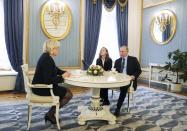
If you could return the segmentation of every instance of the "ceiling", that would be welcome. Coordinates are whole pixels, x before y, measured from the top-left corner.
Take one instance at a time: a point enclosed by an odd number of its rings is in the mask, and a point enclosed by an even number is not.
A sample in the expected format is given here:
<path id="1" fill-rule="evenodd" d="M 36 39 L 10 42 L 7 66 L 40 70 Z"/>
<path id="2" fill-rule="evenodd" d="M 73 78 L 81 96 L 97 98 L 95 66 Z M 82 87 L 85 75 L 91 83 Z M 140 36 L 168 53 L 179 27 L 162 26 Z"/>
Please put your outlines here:
<path id="1" fill-rule="evenodd" d="M 177 1 L 175 0 L 143 0 L 143 7 L 145 8 L 150 7 L 156 5 L 157 5 L 168 2 Z"/>

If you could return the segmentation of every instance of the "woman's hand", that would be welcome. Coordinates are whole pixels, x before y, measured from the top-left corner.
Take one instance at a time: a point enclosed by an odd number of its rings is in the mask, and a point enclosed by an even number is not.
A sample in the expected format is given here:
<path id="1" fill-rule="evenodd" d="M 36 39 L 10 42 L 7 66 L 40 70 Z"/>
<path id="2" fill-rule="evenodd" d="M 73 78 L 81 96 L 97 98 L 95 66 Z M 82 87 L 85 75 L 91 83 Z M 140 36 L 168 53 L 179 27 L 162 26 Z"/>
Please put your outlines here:
<path id="1" fill-rule="evenodd" d="M 71 75 L 71 73 L 67 71 L 68 72 L 66 72 L 62 75 L 63 77 L 64 78 L 72 76 Z"/>

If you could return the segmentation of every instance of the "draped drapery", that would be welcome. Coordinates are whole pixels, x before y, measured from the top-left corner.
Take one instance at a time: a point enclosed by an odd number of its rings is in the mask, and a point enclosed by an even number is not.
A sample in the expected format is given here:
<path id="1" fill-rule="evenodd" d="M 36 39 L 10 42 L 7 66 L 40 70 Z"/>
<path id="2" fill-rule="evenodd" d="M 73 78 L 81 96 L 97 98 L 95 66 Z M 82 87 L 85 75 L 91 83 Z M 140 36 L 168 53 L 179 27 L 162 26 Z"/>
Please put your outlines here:
<path id="1" fill-rule="evenodd" d="M 85 27 L 85 36 L 84 53 L 84 63 L 87 63 L 85 64 L 84 65 L 84 69 L 87 69 L 89 65 L 91 65 L 92 62 L 94 58 L 96 51 L 98 43 L 100 28 L 101 21 L 102 7 L 102 0 L 97 0 L 95 4 L 91 1 L 93 0 L 86 0 L 86 6 Z"/>
<path id="2" fill-rule="evenodd" d="M 117 25 L 118 41 L 118 46 L 120 47 L 124 45 L 126 45 L 127 47 L 128 43 L 128 1 L 127 3 L 124 8 L 124 9 L 121 8 L 119 4 L 120 3 L 116 3 L 116 13 Z"/>
<path id="3" fill-rule="evenodd" d="M 114 7 L 116 3 L 117 0 L 103 0 L 103 5 L 104 3 L 105 8 L 107 11 L 111 11 Z"/>
<path id="4" fill-rule="evenodd" d="M 24 92 L 23 76 L 22 73 L 21 66 L 23 63 L 22 57 L 23 49 L 23 0 L 4 0 L 4 14 L 5 32 L 5 39 L 7 51 L 11 66 L 17 72 L 18 72 L 16 79 L 15 91 L 18 92 Z"/>

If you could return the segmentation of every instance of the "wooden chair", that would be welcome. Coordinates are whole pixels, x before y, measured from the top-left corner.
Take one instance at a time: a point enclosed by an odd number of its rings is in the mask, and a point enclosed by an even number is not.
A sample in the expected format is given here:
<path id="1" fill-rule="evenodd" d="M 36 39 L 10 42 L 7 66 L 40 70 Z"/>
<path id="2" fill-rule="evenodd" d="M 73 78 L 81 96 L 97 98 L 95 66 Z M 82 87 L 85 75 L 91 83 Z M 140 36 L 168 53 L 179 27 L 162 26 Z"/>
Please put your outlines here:
<path id="1" fill-rule="evenodd" d="M 132 100 L 134 103 L 134 93 L 135 93 L 133 85 L 133 81 L 132 80 L 131 85 L 128 90 L 128 104 L 127 111 L 129 114 L 130 110 L 130 101 Z M 132 97 L 132 99 L 130 99 L 130 94 Z"/>
<path id="2" fill-rule="evenodd" d="M 32 106 L 56 106 L 56 113 L 55 115 L 58 129 L 60 130 L 59 117 L 59 97 L 54 95 L 52 90 L 53 86 L 52 85 L 40 84 L 32 84 L 29 82 L 28 71 L 28 64 L 25 64 L 21 66 L 22 68 L 24 80 L 24 82 L 26 93 L 26 98 L 28 105 L 28 122 L 27 129 L 29 130 L 31 126 L 32 109 Z M 49 88 L 50 90 L 51 96 L 41 96 L 37 95 L 32 92 L 32 88 Z"/>
<path id="3" fill-rule="evenodd" d="M 133 81 L 132 80 L 130 87 L 129 86 L 127 94 L 128 96 L 128 102 L 127 111 L 129 114 L 130 110 L 130 101 L 132 101 L 130 100 L 134 101 L 134 91 L 135 93 L 133 85 Z M 115 90 L 119 91 L 120 90 L 115 88 L 113 89 L 112 90 L 112 96 L 113 98 L 113 94 L 114 90 Z M 130 98 L 130 96 L 132 96 L 131 100 Z"/>

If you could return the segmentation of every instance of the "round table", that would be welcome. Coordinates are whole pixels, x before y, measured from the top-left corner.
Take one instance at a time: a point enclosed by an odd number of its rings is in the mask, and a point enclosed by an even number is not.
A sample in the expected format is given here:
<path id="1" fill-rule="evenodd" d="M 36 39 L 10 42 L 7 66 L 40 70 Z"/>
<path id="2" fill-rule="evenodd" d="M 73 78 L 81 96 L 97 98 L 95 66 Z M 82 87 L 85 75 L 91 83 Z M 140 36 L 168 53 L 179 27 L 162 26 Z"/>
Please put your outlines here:
<path id="1" fill-rule="evenodd" d="M 79 106 L 78 109 L 81 112 L 78 118 L 78 122 L 80 125 L 84 125 L 85 124 L 87 120 L 106 120 L 110 123 L 108 124 L 115 124 L 116 122 L 116 117 L 110 112 L 109 107 L 110 106 L 101 106 L 100 103 L 100 88 L 118 88 L 124 86 L 129 85 L 131 80 L 130 76 L 121 73 L 113 72 L 104 72 L 104 75 L 100 76 L 92 76 L 87 74 L 86 71 L 78 70 L 74 70 L 70 72 L 72 73 L 71 77 L 67 78 L 65 78 L 64 83 L 69 84 L 75 86 L 86 87 L 91 88 L 92 93 L 91 100 L 91 104 L 88 106 Z"/>

